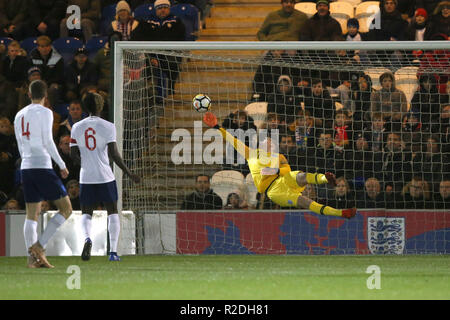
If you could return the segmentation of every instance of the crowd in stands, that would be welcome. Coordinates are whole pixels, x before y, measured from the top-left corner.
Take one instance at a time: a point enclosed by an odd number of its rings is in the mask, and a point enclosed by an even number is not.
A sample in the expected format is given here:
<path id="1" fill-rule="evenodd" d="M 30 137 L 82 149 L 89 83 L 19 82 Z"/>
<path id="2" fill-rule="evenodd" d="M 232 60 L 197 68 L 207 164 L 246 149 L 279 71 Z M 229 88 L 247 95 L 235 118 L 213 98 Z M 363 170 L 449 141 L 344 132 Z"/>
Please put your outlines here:
<path id="1" fill-rule="evenodd" d="M 448 70 L 450 56 L 446 50 L 433 52 L 416 51 L 405 57 L 394 51 L 378 55 L 376 63 L 362 51 L 334 53 L 340 64 L 376 64 L 392 69 L 379 77 L 380 89 L 374 90 L 372 77 L 362 72 L 336 72 L 311 68 L 284 68 L 262 64 L 255 73 L 253 101 L 268 101 L 267 128 L 278 128 L 282 134 L 280 146 L 288 158 L 293 170 L 312 171 L 333 171 L 341 180 L 334 190 L 314 189 L 307 191 L 324 201 L 337 201 L 333 205 L 338 207 L 346 201 L 352 201 L 362 207 L 369 204 L 374 207 L 394 205 L 397 209 L 413 205 L 417 208 L 448 206 L 450 177 L 450 114 Z M 17 111 L 29 104 L 28 84 L 37 79 L 45 80 L 49 88 L 49 96 L 44 105 L 53 110 L 55 141 L 72 175 L 64 181 L 76 197 L 78 170 L 69 157 L 68 141 L 72 125 L 87 116 L 82 111 L 80 101 L 87 92 L 99 92 L 108 104 L 111 84 L 111 45 L 113 40 L 177 41 L 191 40 L 192 32 L 181 18 L 170 11 L 177 2 L 194 5 L 200 13 L 203 25 L 212 2 L 205 0 L 156 1 L 140 0 L 0 0 L 0 185 L 2 204 L 23 209 L 24 205 L 20 182 L 20 159 L 15 140 L 12 124 Z M 345 35 L 340 23 L 330 15 L 330 1 L 315 0 L 317 12 L 311 16 L 295 9 L 295 0 L 281 0 L 281 9 L 268 15 L 256 36 L 261 41 L 358 41 L 447 40 L 449 35 L 450 2 L 431 0 L 380 0 L 380 27 L 361 33 L 358 19 L 347 20 Z M 179 75 L 180 58 L 152 54 L 148 59 L 148 65 L 168 80 L 166 91 L 155 93 L 161 97 L 173 92 Z M 409 56 L 419 62 L 418 87 L 411 100 L 396 86 L 395 69 L 410 63 Z M 252 119 L 242 110 L 223 122 L 226 128 L 255 128 Z M 263 60 L 294 59 L 304 53 L 288 51 L 269 51 Z M 228 208 L 245 207 L 235 193 L 222 205 Z M 154 8 L 142 17 L 135 14 L 143 4 L 151 4 Z M 80 21 L 74 20 L 69 7 L 78 6 L 81 12 Z M 427 73 L 427 67 L 448 71 L 439 74 Z M 65 47 L 60 39 L 76 39 Z M 111 111 L 106 105 L 103 117 L 108 118 Z M 244 165 L 237 170 L 248 172 Z M 337 102 L 343 107 L 338 111 Z M 265 207 L 263 198 L 260 207 Z"/>

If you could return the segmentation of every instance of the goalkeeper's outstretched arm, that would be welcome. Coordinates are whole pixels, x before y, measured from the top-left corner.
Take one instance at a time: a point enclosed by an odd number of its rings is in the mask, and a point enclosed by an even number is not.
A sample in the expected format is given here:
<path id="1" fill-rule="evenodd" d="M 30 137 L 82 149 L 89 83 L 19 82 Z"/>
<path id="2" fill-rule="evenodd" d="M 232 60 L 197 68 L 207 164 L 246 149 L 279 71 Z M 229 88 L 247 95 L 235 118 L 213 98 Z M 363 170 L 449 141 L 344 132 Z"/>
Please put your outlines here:
<path id="1" fill-rule="evenodd" d="M 232 135 L 228 132 L 222 127 L 218 125 L 217 117 L 212 113 L 210 112 L 206 112 L 203 118 L 203 122 L 208 126 L 211 128 L 214 128 L 220 131 L 224 139 L 234 146 L 234 148 L 247 160 L 248 160 L 250 156 L 250 152 L 253 151 L 241 141 Z"/>

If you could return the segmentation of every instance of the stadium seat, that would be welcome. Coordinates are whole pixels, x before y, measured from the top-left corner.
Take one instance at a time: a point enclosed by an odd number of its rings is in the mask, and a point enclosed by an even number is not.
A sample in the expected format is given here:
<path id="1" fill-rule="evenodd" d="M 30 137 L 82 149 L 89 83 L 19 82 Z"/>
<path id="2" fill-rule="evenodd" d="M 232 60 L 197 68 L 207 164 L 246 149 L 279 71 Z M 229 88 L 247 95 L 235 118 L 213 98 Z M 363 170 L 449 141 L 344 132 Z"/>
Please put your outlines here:
<path id="1" fill-rule="evenodd" d="M 372 68 L 369 68 L 364 71 L 366 73 L 365 74 L 369 75 L 372 81 L 372 88 L 376 90 L 380 90 L 381 89 L 381 85 L 379 81 L 379 77 L 382 76 L 380 75 L 386 72 L 392 72 L 389 69 L 380 67 L 376 67 Z"/>
<path id="2" fill-rule="evenodd" d="M 142 4 L 135 8 L 134 12 L 133 13 L 135 19 L 140 20 L 148 20 L 150 17 L 155 16 L 155 11 L 153 5 L 154 4 Z"/>
<path id="3" fill-rule="evenodd" d="M 316 3 L 312 2 L 301 2 L 303 3 L 299 3 L 295 4 L 295 9 L 300 11 L 304 13 L 308 16 L 308 18 L 312 17 L 316 12 L 317 14 Z"/>
<path id="4" fill-rule="evenodd" d="M 244 187 L 244 178 L 243 174 L 237 171 L 231 170 L 222 170 L 214 173 L 211 179 L 211 186 L 212 190 L 220 196 L 222 200 L 224 205 L 226 204 L 228 195 L 233 192 L 237 193 L 241 195 L 242 188 Z"/>
<path id="5" fill-rule="evenodd" d="M 67 66 L 72 61 L 75 51 L 83 46 L 83 42 L 77 38 L 69 37 L 62 37 L 64 38 L 59 38 L 53 41 L 52 45 L 58 52 L 59 53 L 63 56 L 65 65 Z"/>
<path id="6" fill-rule="evenodd" d="M 359 32 L 362 33 L 367 33 L 369 30 L 369 25 L 370 23 L 373 19 L 376 13 L 379 12 L 379 1 L 368 1 L 360 3 L 356 6 L 355 11 L 355 17 L 359 22 L 360 27 Z"/>
<path id="7" fill-rule="evenodd" d="M 363 1 L 361 0 L 338 0 L 338 2 L 345 2 L 349 3 L 354 7 L 355 7 Z"/>
<path id="8" fill-rule="evenodd" d="M 8 37 L 0 37 L 0 44 L 4 44 L 6 48 L 8 46 L 11 41 L 13 41 L 13 39 Z"/>
<path id="9" fill-rule="evenodd" d="M 257 201 L 257 196 L 258 192 L 256 187 L 254 184 L 253 178 L 251 174 L 252 173 L 247 174 L 247 175 L 245 179 L 245 184 L 247 188 L 247 194 L 248 198 L 247 201 L 250 207 L 256 207 L 258 200 Z"/>
<path id="10" fill-rule="evenodd" d="M 413 96 L 419 85 L 418 79 L 417 77 L 418 67 L 409 66 L 411 67 L 405 67 L 398 69 L 395 73 L 396 87 L 404 92 L 406 96 L 409 105 Z"/>
<path id="11" fill-rule="evenodd" d="M 258 129 L 262 127 L 265 123 L 266 121 L 268 102 L 255 102 L 248 104 L 245 108 L 245 110 L 249 116 L 253 118 L 255 125 Z"/>
<path id="12" fill-rule="evenodd" d="M 100 24 L 100 33 L 103 35 L 107 35 L 111 22 L 115 19 L 116 12 L 116 8 L 117 4 L 113 4 L 107 6 L 102 9 Z"/>
<path id="13" fill-rule="evenodd" d="M 183 22 L 185 26 L 186 31 L 185 41 L 195 41 L 198 37 L 199 26 L 200 16 L 199 10 L 194 6 L 190 4 L 184 4 L 180 3 L 182 4 L 177 4 L 171 7 L 171 13 L 176 16 L 180 18 Z"/>
<path id="14" fill-rule="evenodd" d="M 29 54 L 33 49 L 37 47 L 37 37 L 31 37 L 24 39 L 21 43 L 21 47 Z"/>
<path id="15" fill-rule="evenodd" d="M 98 51 L 99 50 L 104 47 L 108 40 L 108 37 L 104 36 L 97 36 L 99 37 L 94 37 L 89 40 L 86 44 L 86 49 L 88 50 L 89 54 L 89 60 L 93 61 L 92 60 L 95 56 Z"/>
<path id="16" fill-rule="evenodd" d="M 348 2 L 338 1 L 339 2 L 334 2 L 330 3 L 330 10 L 331 16 L 335 19 L 340 23 L 343 34 L 347 33 L 347 20 L 354 17 L 354 6 Z"/>

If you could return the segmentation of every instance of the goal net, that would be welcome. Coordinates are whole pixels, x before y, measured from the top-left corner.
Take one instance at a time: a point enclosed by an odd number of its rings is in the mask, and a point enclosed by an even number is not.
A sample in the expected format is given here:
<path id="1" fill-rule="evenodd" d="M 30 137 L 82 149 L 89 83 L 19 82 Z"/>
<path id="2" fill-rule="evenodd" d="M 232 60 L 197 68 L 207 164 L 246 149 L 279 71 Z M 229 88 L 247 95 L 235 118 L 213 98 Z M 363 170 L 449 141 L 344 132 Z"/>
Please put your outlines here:
<path id="1" fill-rule="evenodd" d="M 449 97 L 449 54 L 447 42 L 429 42 L 272 42 L 117 42 L 115 49 L 115 122 L 118 129 L 118 141 L 125 161 L 133 171 L 143 178 L 142 184 L 133 184 L 116 169 L 123 208 L 135 212 L 138 232 L 137 246 L 144 247 L 149 232 L 161 244 L 163 252 L 182 251 L 178 249 L 179 241 L 188 241 L 190 232 L 206 232 L 205 228 L 196 231 L 191 219 L 206 219 L 193 213 L 181 224 L 185 230 L 167 228 L 175 216 L 152 216 L 152 221 L 159 225 L 159 230 L 147 230 L 144 222 L 147 213 L 196 212 L 229 209 L 250 211 L 259 217 L 258 210 L 285 210 L 257 191 L 244 158 L 214 130 L 202 125 L 202 114 L 194 110 L 191 99 L 199 93 L 211 98 L 211 110 L 218 118 L 219 124 L 250 147 L 255 148 L 269 135 L 276 142 L 279 152 L 285 155 L 292 170 L 324 173 L 331 170 L 339 179 L 336 189 L 325 185 L 309 185 L 302 194 L 331 207 L 388 210 L 393 209 L 432 210 L 448 209 L 450 188 L 449 129 L 450 110 Z M 266 215 L 252 228 L 270 229 L 279 223 L 276 216 Z M 168 232 L 176 236 L 176 242 L 165 242 L 163 234 L 164 224 Z M 223 237 L 233 229 L 224 222 Z M 259 246 L 256 240 L 244 247 Z M 216 219 L 226 220 L 219 214 Z M 220 253 L 220 248 L 211 252 Z"/>

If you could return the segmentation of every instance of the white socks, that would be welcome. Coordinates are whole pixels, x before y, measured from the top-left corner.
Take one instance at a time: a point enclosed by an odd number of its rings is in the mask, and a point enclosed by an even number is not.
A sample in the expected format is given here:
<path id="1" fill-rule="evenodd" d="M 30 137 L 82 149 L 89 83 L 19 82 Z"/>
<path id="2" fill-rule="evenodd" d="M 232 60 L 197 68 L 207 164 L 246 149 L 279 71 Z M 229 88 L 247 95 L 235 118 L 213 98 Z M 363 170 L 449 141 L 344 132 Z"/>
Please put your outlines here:
<path id="1" fill-rule="evenodd" d="M 33 220 L 25 219 L 24 228 L 23 228 L 25 243 L 27 252 L 30 247 L 36 242 L 38 238 L 37 231 L 38 222 Z"/>
<path id="2" fill-rule="evenodd" d="M 87 214 L 82 214 L 81 220 L 82 230 L 83 234 L 85 239 L 90 238 L 91 233 L 92 217 L 91 215 Z"/>
<path id="3" fill-rule="evenodd" d="M 117 252 L 117 247 L 119 238 L 120 230 L 120 222 L 119 215 L 117 214 L 112 214 L 108 216 L 108 226 L 110 245 L 110 252 Z"/>
<path id="4" fill-rule="evenodd" d="M 48 223 L 46 228 L 39 239 L 39 242 L 44 248 L 48 242 L 58 229 L 66 220 L 61 214 L 57 213 Z"/>

